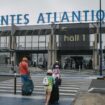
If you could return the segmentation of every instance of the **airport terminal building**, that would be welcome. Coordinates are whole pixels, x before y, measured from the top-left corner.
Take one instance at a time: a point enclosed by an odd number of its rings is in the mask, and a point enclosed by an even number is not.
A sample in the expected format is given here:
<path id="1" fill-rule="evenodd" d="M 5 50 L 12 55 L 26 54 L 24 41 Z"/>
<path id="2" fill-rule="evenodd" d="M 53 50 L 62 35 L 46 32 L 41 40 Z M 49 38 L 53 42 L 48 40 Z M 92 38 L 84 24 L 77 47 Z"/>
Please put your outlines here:
<path id="1" fill-rule="evenodd" d="M 30 66 L 40 66 L 43 68 L 50 68 L 53 63 L 57 60 L 59 60 L 61 64 L 62 68 L 67 69 L 92 69 L 97 69 L 99 65 L 99 37 L 100 39 L 99 34 L 100 29 L 99 22 L 90 22 L 92 21 L 84 22 L 86 21 L 80 22 L 68 22 L 70 20 L 68 20 L 66 12 L 64 14 L 63 12 L 62 22 L 58 22 L 56 20 L 53 22 L 47 21 L 50 23 L 48 24 L 28 25 L 19 25 L 13 24 L 9 26 L 1 26 L 0 29 L 0 64 L 9 64 L 14 63 L 14 65 L 18 65 L 20 61 L 23 56 L 27 56 L 28 57 Z M 104 39 L 105 37 L 104 35 L 105 31 L 105 26 L 103 23 L 102 26 L 102 31 L 101 29 L 102 35 L 102 39 Z M 102 40 L 103 52 L 103 58 L 104 58 L 105 46 L 105 40 Z M 37 22 L 44 22 L 43 18 L 41 13 L 40 15 Z M 79 17 L 76 16 L 76 14 L 75 13 L 75 18 L 79 21 Z M 55 12 L 54 17 L 56 14 Z M 65 20 L 67 21 L 63 22 Z M 104 59 L 103 60 L 104 63 Z"/>

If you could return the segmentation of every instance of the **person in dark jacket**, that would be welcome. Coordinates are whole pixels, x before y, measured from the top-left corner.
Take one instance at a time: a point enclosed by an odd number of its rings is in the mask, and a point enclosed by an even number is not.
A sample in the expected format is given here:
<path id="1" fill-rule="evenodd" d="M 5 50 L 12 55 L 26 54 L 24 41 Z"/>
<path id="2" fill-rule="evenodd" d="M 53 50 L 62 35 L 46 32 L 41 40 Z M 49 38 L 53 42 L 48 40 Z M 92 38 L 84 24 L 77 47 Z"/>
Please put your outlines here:
<path id="1" fill-rule="evenodd" d="M 59 62 L 60 61 L 56 61 L 54 64 L 52 69 L 61 69 L 61 66 Z"/>
<path id="2" fill-rule="evenodd" d="M 55 65 L 54 63 L 52 70 L 53 68 L 53 74 L 52 75 L 54 79 L 54 83 L 51 95 L 50 102 L 51 104 L 56 103 L 58 103 L 59 99 L 59 87 L 60 83 L 59 85 L 59 80 L 61 80 L 61 77 L 60 72 L 61 66 L 59 62 L 57 61 L 56 60 Z"/>

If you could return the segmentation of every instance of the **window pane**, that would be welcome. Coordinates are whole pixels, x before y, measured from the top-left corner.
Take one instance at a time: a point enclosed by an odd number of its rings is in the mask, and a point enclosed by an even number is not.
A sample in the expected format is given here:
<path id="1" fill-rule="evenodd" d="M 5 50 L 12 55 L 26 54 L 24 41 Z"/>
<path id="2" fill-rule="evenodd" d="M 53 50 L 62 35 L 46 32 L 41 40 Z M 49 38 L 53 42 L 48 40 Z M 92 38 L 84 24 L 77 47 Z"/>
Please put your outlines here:
<path id="1" fill-rule="evenodd" d="M 21 41 L 19 42 L 25 42 L 25 36 L 20 36 L 19 40 Z"/>
<path id="2" fill-rule="evenodd" d="M 48 44 L 49 40 L 49 35 L 47 35 L 46 37 L 46 41 Z"/>
<path id="3" fill-rule="evenodd" d="M 38 47 L 38 43 L 32 43 L 32 47 Z"/>
<path id="4" fill-rule="evenodd" d="M 26 43 L 29 42 L 31 42 L 31 36 L 26 36 Z"/>
<path id="5" fill-rule="evenodd" d="M 45 36 L 39 36 L 39 42 L 45 42 Z"/>
<path id="6" fill-rule="evenodd" d="M 27 42 L 26 45 L 26 47 L 31 47 L 31 43 L 29 42 Z"/>
<path id="7" fill-rule="evenodd" d="M 39 43 L 39 49 L 45 49 L 45 43 Z"/>
<path id="8" fill-rule="evenodd" d="M 1 37 L 1 43 L 6 43 L 6 37 Z"/>
<path id="9" fill-rule="evenodd" d="M 90 39 L 88 40 L 92 41 L 96 40 L 94 38 L 94 34 L 90 34 Z"/>
<path id="10" fill-rule="evenodd" d="M 57 46 L 59 46 L 59 35 L 56 35 L 56 38 Z"/>
<path id="11" fill-rule="evenodd" d="M 38 42 L 38 36 L 33 36 L 32 40 L 33 44 L 34 42 Z"/>
<path id="12" fill-rule="evenodd" d="M 3 47 L 9 47 L 9 37 L 1 37 L 0 40 L 0 46 Z"/>
<path id="13" fill-rule="evenodd" d="M 39 43 L 39 47 L 45 47 L 45 43 Z"/>
<path id="14" fill-rule="evenodd" d="M 19 43 L 18 47 L 20 48 L 21 47 L 25 47 L 25 43 L 24 42 L 20 42 L 22 43 Z"/>
<path id="15" fill-rule="evenodd" d="M 17 47 L 19 47 L 19 36 L 16 36 L 16 39 Z"/>

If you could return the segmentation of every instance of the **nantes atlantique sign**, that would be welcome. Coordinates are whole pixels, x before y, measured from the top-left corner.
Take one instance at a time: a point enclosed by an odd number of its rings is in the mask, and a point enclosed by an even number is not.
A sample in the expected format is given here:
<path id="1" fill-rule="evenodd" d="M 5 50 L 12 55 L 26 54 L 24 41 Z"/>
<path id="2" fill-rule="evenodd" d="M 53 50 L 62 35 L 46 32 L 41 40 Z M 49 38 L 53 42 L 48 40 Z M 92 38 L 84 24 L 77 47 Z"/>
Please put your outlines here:
<path id="1" fill-rule="evenodd" d="M 77 22 L 75 23 L 82 22 L 90 22 L 88 21 L 95 22 L 100 20 L 100 17 L 103 22 L 105 19 L 105 11 L 103 10 L 84 10 L 82 11 L 75 11 L 67 12 L 69 11 L 57 12 L 52 12 L 40 13 L 36 15 L 35 16 L 35 12 L 33 15 L 27 14 L 16 14 L 4 15 L 0 15 L 0 25 L 9 25 L 13 24 L 22 25 L 20 24 L 25 25 L 27 25 L 31 23 L 31 20 L 33 24 L 46 24 L 46 23 L 50 24 L 52 22 L 57 23 L 61 22 L 59 23 L 70 23 Z M 37 17 L 36 18 L 32 20 L 32 17 L 31 16 Z M 101 17 L 100 15 L 101 13 Z"/>

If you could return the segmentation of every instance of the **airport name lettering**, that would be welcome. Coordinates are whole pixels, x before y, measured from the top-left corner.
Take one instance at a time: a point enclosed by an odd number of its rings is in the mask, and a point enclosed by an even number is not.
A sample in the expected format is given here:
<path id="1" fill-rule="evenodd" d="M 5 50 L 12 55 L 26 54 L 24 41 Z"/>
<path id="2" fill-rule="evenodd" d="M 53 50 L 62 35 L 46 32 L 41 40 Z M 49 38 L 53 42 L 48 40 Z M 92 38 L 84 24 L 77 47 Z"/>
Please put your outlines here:
<path id="1" fill-rule="evenodd" d="M 68 11 L 60 12 L 54 12 L 38 13 L 40 14 L 34 16 L 37 16 L 35 20 L 33 20 L 31 19 L 33 15 L 27 14 L 16 14 L 4 15 L 0 15 L 0 25 L 10 25 L 14 24 L 19 25 L 27 25 L 31 23 L 32 25 L 32 23 L 35 24 L 44 24 L 48 23 L 49 24 L 53 22 L 56 23 L 71 23 L 75 22 L 73 23 L 78 22 L 90 22 L 88 21 L 94 22 L 99 21 L 101 19 L 103 21 L 105 21 L 105 11 L 103 10 L 85 10 L 81 11 L 76 11 L 66 12 Z M 101 13 L 101 17 L 100 15 Z"/>
<path id="2" fill-rule="evenodd" d="M 100 21 L 100 18 L 102 21 L 105 20 L 105 11 L 103 10 L 85 10 L 83 11 L 78 11 L 66 12 L 66 11 L 61 13 L 60 11 L 60 13 L 56 12 L 50 12 L 44 13 L 40 13 L 37 21 L 38 25 L 40 23 L 51 23 L 52 22 L 57 23 L 61 23 L 59 22 L 64 23 L 68 23 L 72 22 L 70 23 L 77 22 L 81 22 L 96 21 Z M 100 16 L 101 13 L 101 17 Z"/>
<path id="3" fill-rule="evenodd" d="M 85 35 L 86 34 L 80 35 L 74 34 L 76 35 L 64 35 L 64 41 L 67 42 L 75 42 L 82 41 L 86 41 Z M 80 36 L 82 39 L 80 41 Z"/>
<path id="4" fill-rule="evenodd" d="M 23 14 L 25 15 L 21 14 L 10 14 L 12 15 L 0 16 L 0 25 L 6 25 L 19 24 L 25 24 L 25 25 L 29 23 L 29 14 Z"/>

